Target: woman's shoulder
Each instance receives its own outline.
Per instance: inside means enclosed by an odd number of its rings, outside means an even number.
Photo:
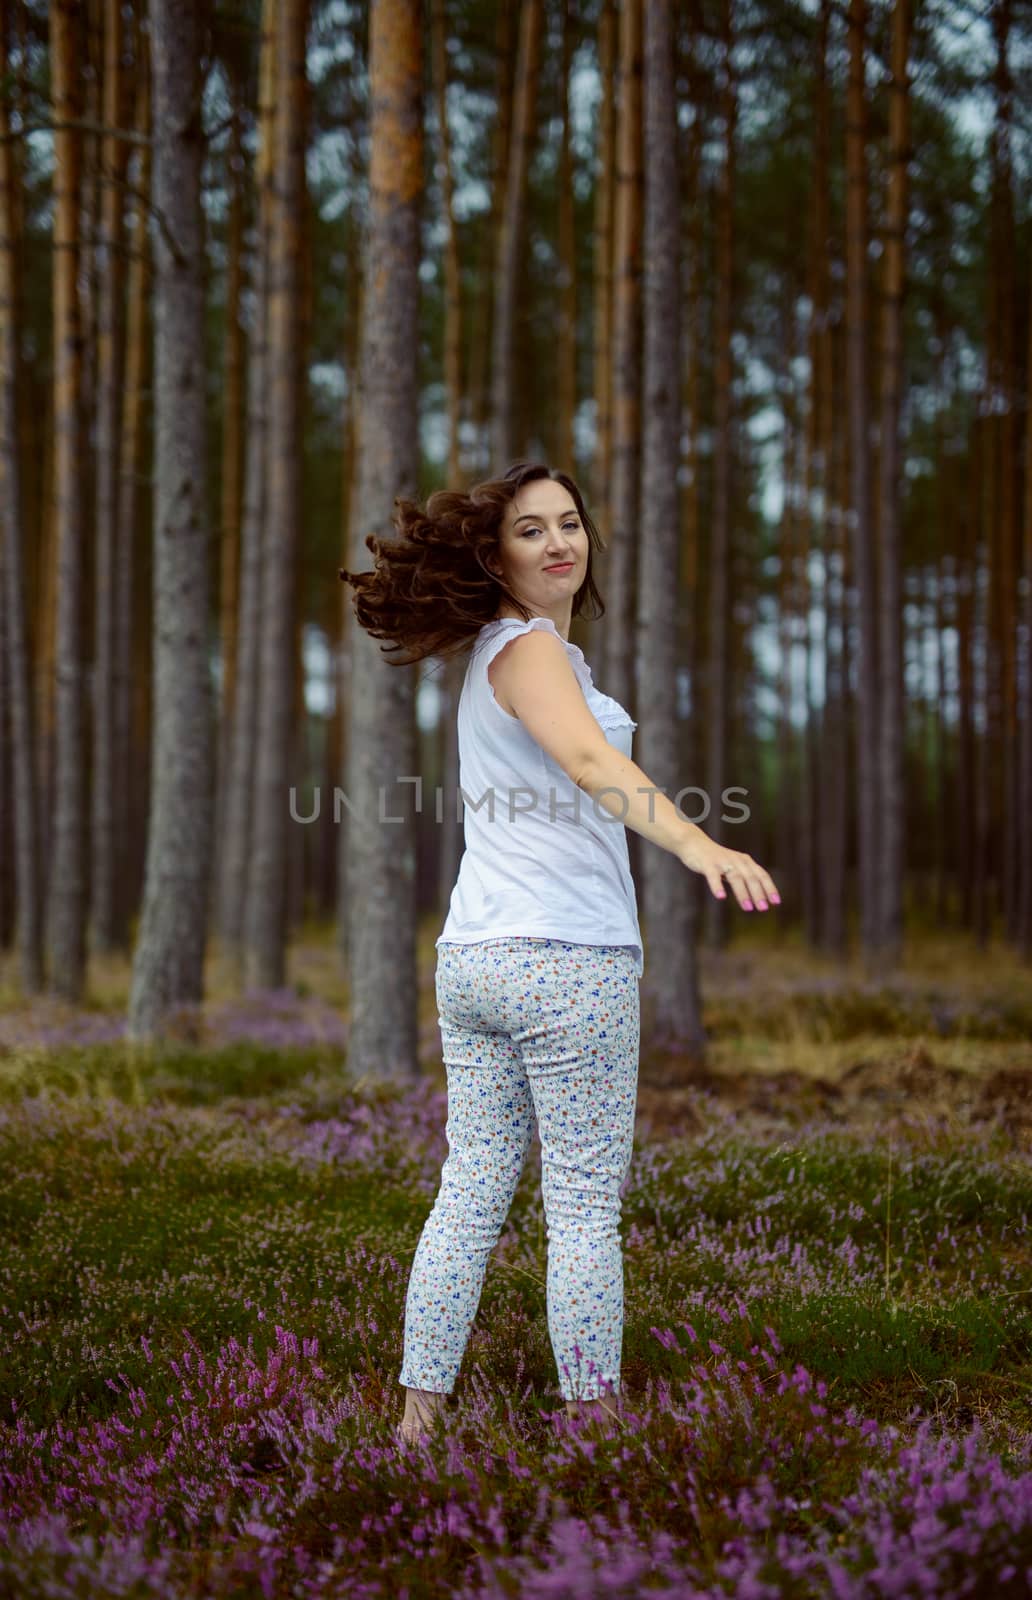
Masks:
[[[535,615],[528,619],[505,616],[491,620],[481,628],[474,646],[474,657],[481,657],[486,668],[502,649],[519,635],[535,630],[551,633],[563,643],[574,671],[585,692],[593,688],[591,670],[580,648],[564,638],[551,618]]]

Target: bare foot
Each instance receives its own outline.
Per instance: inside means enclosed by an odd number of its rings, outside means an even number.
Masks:
[[[614,1400],[608,1396],[586,1401],[566,1401],[566,1409],[568,1421],[579,1423],[578,1431],[598,1432],[604,1435],[609,1435],[622,1425],[621,1419]]]
[[[426,1436],[431,1429],[434,1417],[444,1410],[447,1396],[442,1392],[425,1391],[406,1387],[406,1398],[403,1418],[395,1431],[398,1438],[406,1442],[413,1443]]]

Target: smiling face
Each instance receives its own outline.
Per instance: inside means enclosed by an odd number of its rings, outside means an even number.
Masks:
[[[499,529],[500,543],[497,553],[488,558],[489,567],[504,579],[514,594],[535,614],[549,616],[564,635],[568,634],[574,597],[586,578],[590,540],[569,490],[553,480],[544,478],[525,483],[507,506]],[[497,615],[518,615],[503,596]],[[548,570],[560,563],[568,564],[564,570]]]

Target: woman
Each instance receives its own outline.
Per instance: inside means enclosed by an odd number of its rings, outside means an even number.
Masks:
[[[592,577],[592,552],[601,542],[572,478],[542,465],[516,463],[506,474],[463,493],[439,491],[425,505],[396,501],[397,541],[365,540],[377,559],[373,573],[348,574],[358,623],[412,660],[470,650],[458,711],[460,782],[465,807],[465,849],[437,950],[436,992],[447,1077],[449,1155],[413,1260],[406,1299],[402,1384],[407,1392],[399,1436],[410,1440],[425,1431],[455,1385],[490,1255],[509,1211],[536,1121],[542,1146],[542,1191],[548,1232],[547,1317],[560,1388],[570,1414],[613,1411],[618,1394],[624,1311],[619,1196],[631,1159],[636,1104],[642,947],[625,833],[629,826],[703,876],[716,898],[725,898],[724,878],[745,910],[780,902],[772,877],[749,856],[717,845],[677,810],[629,757],[633,724],[622,705],[596,690],[582,652],[568,641],[570,624],[590,599],[597,617],[605,610]]]

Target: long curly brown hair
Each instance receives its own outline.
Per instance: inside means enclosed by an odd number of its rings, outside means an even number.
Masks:
[[[569,490],[589,537],[586,577],[573,598],[572,615],[596,620],[606,609],[592,576],[592,551],[606,549],[597,529],[588,514],[580,491],[570,475],[541,463],[522,460],[513,463],[501,477],[489,479],[465,491],[437,490],[430,494],[424,508],[410,500],[396,496],[391,519],[399,537],[388,540],[369,533],[363,543],[373,552],[375,565],[371,572],[353,573],[341,567],[338,576],[353,587],[352,603],[359,625],[375,638],[392,641],[391,648],[380,651],[394,665],[410,665],[429,656],[448,657],[463,652],[481,628],[495,617],[503,596],[528,620],[531,613],[504,581],[490,571],[484,558],[499,550],[504,510],[525,483],[547,477]]]

